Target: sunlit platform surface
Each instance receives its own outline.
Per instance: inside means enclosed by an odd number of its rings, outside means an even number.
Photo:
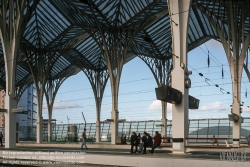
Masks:
[[[33,166],[54,166],[52,167],[61,166],[75,166],[73,167],[82,166],[130,166],[153,167],[211,167],[219,167],[224,166],[231,167],[238,166],[245,167],[250,165],[250,147],[246,146],[242,146],[241,148],[231,148],[223,146],[200,145],[196,146],[192,145],[187,148],[188,152],[185,154],[173,154],[171,146],[163,147],[160,149],[156,149],[154,154],[150,154],[148,150],[146,154],[130,153],[130,145],[113,145],[106,143],[88,144],[88,150],[80,149],[80,143],[76,144],[51,144],[45,143],[41,144],[37,144],[33,142],[20,142],[15,149],[6,149],[1,146],[0,154],[2,166],[7,166],[7,162],[20,165]],[[222,152],[225,153],[229,152],[236,157],[222,157]]]

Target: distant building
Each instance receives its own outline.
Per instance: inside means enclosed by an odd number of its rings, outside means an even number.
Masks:
[[[27,114],[16,114],[16,120],[18,125],[22,128],[20,131],[24,132],[18,136],[22,138],[26,138],[33,137],[35,134],[36,123],[37,111],[37,103],[36,90],[34,86],[35,85],[32,85],[26,89],[19,100],[17,108],[23,108],[25,112],[26,110],[27,112]],[[5,92],[4,90],[0,90],[0,108],[5,108]],[[0,131],[4,132],[5,122],[4,113],[1,113],[0,116]]]
[[[5,105],[5,91],[4,90],[0,90],[0,108],[4,109]],[[4,114],[5,113],[1,113],[0,116],[0,128],[4,128],[5,124],[5,122],[4,119],[5,121]]]
[[[43,140],[46,141],[48,140],[48,119],[43,119]],[[56,128],[55,130],[56,126],[56,119],[51,119],[51,134],[52,136],[50,137],[57,135],[55,134],[56,132]]]
[[[34,85],[31,85],[24,91],[18,103],[18,107],[16,108],[23,108],[25,112],[26,110],[27,112],[27,114],[16,114],[16,120],[19,124],[19,127],[25,128],[21,131],[26,131],[26,133],[20,135],[25,138],[27,137],[27,138],[31,137],[35,135],[36,122],[37,112],[37,102],[36,89]]]
[[[48,119],[43,119],[43,126],[46,126],[47,128],[48,123]],[[56,119],[51,119],[51,124],[54,125],[56,124]]]

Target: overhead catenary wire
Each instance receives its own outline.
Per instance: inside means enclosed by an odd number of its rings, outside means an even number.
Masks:
[[[230,76],[232,75],[228,74],[230,73],[224,70],[223,69],[223,65],[226,66],[230,66],[228,67],[233,66],[235,65],[231,65],[227,63],[228,64],[223,64],[212,54],[211,53],[210,51],[210,55],[213,55],[211,56],[218,62],[213,61],[219,66],[221,66],[218,64],[221,64],[222,68],[222,79],[224,76],[224,71]],[[238,64],[240,65],[244,65],[244,64],[248,65],[249,64],[248,61],[245,61],[248,63]],[[209,50],[205,42],[204,44],[205,46],[209,53]],[[199,48],[205,53],[205,52],[200,46]],[[247,54],[247,58],[248,60],[248,50],[246,54]],[[245,87],[243,87],[246,91],[246,87],[244,84]],[[249,49],[250,51],[250,48]]]
[[[191,68],[199,74],[200,76],[205,78],[205,82],[207,80],[208,81],[214,85],[214,86],[219,87],[219,85],[214,83],[213,81],[208,78],[206,78],[203,74],[199,72],[191,66],[189,64],[190,69]],[[230,94],[230,92],[228,91],[225,92],[228,94]],[[225,90],[222,88],[220,88],[220,90]]]
[[[91,98],[92,97],[88,97],[86,98],[82,98],[69,100],[61,101],[62,102],[79,101],[77,100],[90,100]],[[134,94],[138,94],[150,92],[155,92],[153,90],[149,89],[147,90],[141,90],[137,92],[133,92]],[[128,92],[124,93],[119,95],[127,95],[131,94],[131,92]],[[107,96],[103,96],[106,97],[110,97],[111,95]],[[228,84],[232,84],[230,83],[225,83]],[[204,85],[203,85],[201,86],[206,86]],[[54,103],[59,103],[57,102],[56,102]],[[127,81],[126,83],[128,83]],[[198,85],[197,87],[199,87]],[[94,99],[93,97],[92,99]],[[46,104],[45,102],[44,104]]]

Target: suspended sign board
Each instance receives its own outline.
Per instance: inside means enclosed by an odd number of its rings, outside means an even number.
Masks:
[[[178,90],[168,86],[164,86],[156,88],[155,87],[156,95],[157,99],[165,102],[177,104],[181,102],[182,96],[182,92],[181,92]]]
[[[199,99],[197,99],[194,97],[189,95],[189,109],[198,109],[199,107]]]
[[[13,113],[22,113],[23,112],[23,108],[15,108],[17,109],[13,109],[12,112]]]
[[[7,109],[0,109],[0,113],[6,113],[7,111]]]

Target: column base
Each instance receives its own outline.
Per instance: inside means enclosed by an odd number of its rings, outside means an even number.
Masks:
[[[42,133],[43,125],[43,117],[41,117],[37,116],[37,128],[36,126],[37,130],[37,134],[36,139],[38,144],[41,144],[43,140],[43,131]]]
[[[101,134],[100,125],[99,121],[96,121],[96,132],[95,139],[96,137],[96,141],[98,144],[101,140],[100,137],[101,139],[100,134]]]
[[[115,118],[113,115],[112,119],[116,120],[113,122],[111,122],[111,144],[116,144],[117,143],[118,131],[118,125],[117,121],[118,119],[116,115]],[[117,115],[117,112],[116,111],[113,113],[111,114],[116,114]]]
[[[5,130],[3,136],[4,134],[5,141],[4,146],[5,144],[5,148],[16,148],[16,142],[17,144],[16,140],[17,135],[16,130],[17,132],[16,127],[16,119],[11,112],[10,114],[9,112],[9,115],[5,114]]]
[[[173,145],[172,148],[173,146],[172,150],[173,149],[172,153],[175,154],[185,154],[186,153],[185,144],[183,142],[179,143],[176,142],[175,144],[173,141]]]
[[[111,138],[111,144],[116,144],[116,137],[115,139]]]
[[[234,139],[233,143],[233,147],[240,147],[240,141],[238,140],[237,142],[234,138],[233,141]]]

